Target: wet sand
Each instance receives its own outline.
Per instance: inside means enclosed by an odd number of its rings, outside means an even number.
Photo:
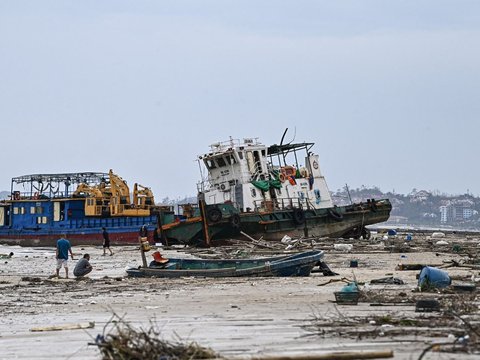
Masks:
[[[334,239],[317,243],[316,247],[325,250],[325,261],[339,276],[327,277],[315,272],[310,277],[290,278],[226,278],[136,279],[126,277],[125,268],[141,264],[138,248],[132,246],[114,247],[115,256],[102,256],[103,250],[99,247],[72,247],[77,260],[88,251],[94,269],[88,280],[52,279],[55,269],[54,248],[27,248],[0,246],[0,254],[14,253],[12,259],[0,259],[0,359],[100,359],[100,354],[96,346],[89,345],[104,329],[115,313],[133,326],[147,328],[153,323],[159,328],[165,340],[193,341],[213,349],[228,358],[274,355],[308,355],[338,351],[370,351],[393,350],[396,359],[416,359],[432,340],[440,342],[448,340],[448,329],[433,337],[428,332],[416,333],[406,330],[389,336],[389,331],[396,326],[385,327],[369,323],[370,319],[381,316],[404,318],[416,318],[426,315],[415,312],[415,303],[406,301],[420,297],[432,298],[432,294],[415,294],[417,271],[400,271],[395,269],[399,262],[408,263],[440,264],[451,259],[461,260],[464,255],[451,252],[452,238],[448,246],[424,245],[426,237],[418,235],[402,252],[390,252],[381,242],[367,241],[355,245],[351,254],[333,250]],[[340,290],[346,283],[334,280],[355,277],[359,283],[368,283],[361,288],[370,293],[398,299],[398,305],[371,306],[371,301],[348,306],[335,304],[334,292]],[[346,319],[362,319],[364,328],[374,332],[376,336],[361,336],[341,333],[337,328]],[[94,322],[94,328],[73,330],[31,332],[33,327]],[[386,276],[394,276],[405,281],[406,285],[369,285],[368,281]],[[430,353],[424,359],[453,358],[474,359],[475,355]],[[469,278],[479,272],[464,268],[452,268],[447,271],[452,276]],[[161,250],[165,257],[193,256],[181,249]],[[476,248],[477,239],[455,239],[453,241]],[[350,260],[358,260],[358,268],[350,268]],[[70,276],[75,262],[70,261]],[[415,247],[422,242],[422,247]]]

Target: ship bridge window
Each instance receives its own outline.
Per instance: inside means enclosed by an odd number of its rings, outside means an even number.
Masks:
[[[208,169],[212,169],[216,168],[215,162],[211,159],[207,159],[206,161],[205,159],[205,163]]]
[[[219,157],[216,159],[219,167],[223,167],[226,166],[226,163],[224,158],[223,157]]]
[[[226,159],[229,165],[232,165],[236,163],[236,160],[234,156],[232,155],[228,155],[227,154]]]
[[[255,151],[253,152],[254,158],[255,163],[260,163],[260,155],[259,151]]]
[[[47,222],[47,217],[45,216],[41,217],[37,217],[37,224],[46,224]]]

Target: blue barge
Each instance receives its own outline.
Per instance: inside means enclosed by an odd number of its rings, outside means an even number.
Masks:
[[[0,243],[25,246],[54,246],[60,236],[65,236],[76,245],[102,245],[102,227],[108,228],[111,244],[138,244],[139,230],[142,226],[146,226],[148,239],[153,241],[153,232],[157,225],[157,217],[153,211],[155,207],[153,194],[150,189],[136,183],[131,194],[127,182],[110,170],[109,173],[88,172],[57,174],[38,174],[16,177],[12,179],[10,198],[0,202]]]

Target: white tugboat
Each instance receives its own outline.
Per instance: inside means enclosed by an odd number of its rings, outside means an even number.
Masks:
[[[388,199],[375,200],[370,198],[365,202],[338,207],[334,205],[325,179],[320,168],[319,156],[312,152],[313,143],[301,143],[265,146],[256,139],[232,140],[211,145],[209,152],[198,157],[199,162],[204,165],[206,172],[201,165],[202,179],[198,184],[199,195],[209,207],[206,216],[210,223],[218,218],[218,212],[213,205],[231,204],[238,214],[233,214],[230,219],[230,227],[217,234],[217,237],[226,237],[234,235],[235,231],[241,230],[250,235],[272,240],[280,239],[286,234],[293,236],[368,237],[369,233],[365,226],[388,220],[391,209],[391,205]]]

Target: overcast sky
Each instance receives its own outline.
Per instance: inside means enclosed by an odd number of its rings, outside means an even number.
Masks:
[[[254,0],[128,1],[114,0],[42,1],[0,0],[0,83],[1,155],[0,190],[9,190],[11,177],[28,174],[87,171],[107,172],[111,168],[131,184],[135,182],[152,187],[157,199],[195,195],[199,174],[196,156],[206,151],[211,143],[234,138],[257,137],[266,144],[279,143],[284,129],[289,127],[288,140],[315,142],[314,152],[319,153],[323,172],[332,191],[342,187],[379,186],[381,190],[408,193],[414,188],[458,194],[468,191],[480,196],[480,168],[478,159],[480,138],[480,1],[388,1]]]

